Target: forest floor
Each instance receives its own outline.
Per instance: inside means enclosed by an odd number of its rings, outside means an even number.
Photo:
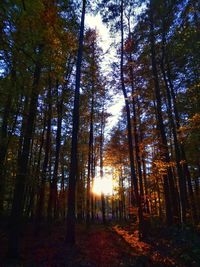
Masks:
[[[134,225],[124,224],[111,224],[104,226],[98,224],[94,224],[87,228],[83,225],[77,225],[77,244],[73,249],[66,246],[65,241],[65,234],[66,230],[63,225],[57,225],[51,228],[44,227],[40,233],[35,235],[31,225],[25,230],[21,245],[21,263],[15,263],[5,259],[7,238],[4,230],[0,232],[0,267],[80,267],[117,267],[119,266],[148,267],[152,266],[157,267],[170,267],[168,266],[192,267],[200,266],[200,238],[189,230],[182,231],[169,229],[151,230],[149,236],[143,241],[138,240],[138,233]]]

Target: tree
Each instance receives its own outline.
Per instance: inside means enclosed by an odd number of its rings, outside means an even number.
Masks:
[[[79,40],[79,44],[77,57],[76,72],[76,82],[74,102],[73,117],[72,143],[71,148],[71,160],[69,180],[68,195],[68,202],[67,223],[67,227],[66,242],[69,244],[74,245],[75,243],[75,193],[76,189],[77,167],[77,151],[78,139],[79,117],[79,99],[80,89],[81,71],[81,67],[83,47],[84,27],[85,14],[86,6],[86,0],[83,0],[80,31]]]

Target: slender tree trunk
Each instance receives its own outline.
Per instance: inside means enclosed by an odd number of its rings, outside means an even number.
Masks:
[[[197,164],[197,173],[195,179],[195,192],[198,197],[199,195],[199,184],[200,170],[200,165],[198,162]]]
[[[83,180],[84,180],[83,175],[84,177],[83,172],[80,167],[80,172],[79,179],[77,181],[77,219],[80,224],[82,222],[84,217],[83,214],[84,199],[84,195],[85,191],[84,193],[85,188]]]
[[[186,208],[187,192],[185,176],[183,174],[182,168],[180,163],[181,161],[181,155],[178,141],[176,128],[172,111],[173,109],[171,99],[170,89],[169,88],[165,71],[165,45],[166,41],[165,32],[165,18],[163,18],[162,40],[162,49],[161,66],[161,70],[162,72],[165,85],[166,93],[167,93],[168,113],[170,123],[174,142],[175,156],[176,165],[178,177],[180,193],[180,198],[181,218],[181,222],[185,224],[186,218]]]
[[[87,226],[89,226],[90,220],[90,210],[91,202],[90,204],[91,196],[91,177],[92,167],[91,169],[92,164],[92,160],[93,156],[92,157],[93,147],[93,122],[94,104],[94,86],[92,89],[92,99],[91,103],[90,120],[90,129],[89,138],[88,155],[88,165],[87,182],[87,192],[86,209],[86,222]]]
[[[146,161],[144,151],[141,151],[140,161],[141,161],[142,168],[142,172],[144,184],[144,200],[146,208],[146,212],[149,213],[150,213],[149,204],[149,200],[148,196],[149,192],[147,182],[147,178]],[[142,128],[141,119],[139,115],[139,127],[138,125],[139,131],[139,140],[142,145],[144,142],[144,134]],[[141,114],[140,107],[140,103],[138,100],[138,113]],[[143,150],[145,150],[144,148]]]
[[[52,219],[52,217],[56,218],[58,215],[58,194],[57,190],[58,174],[59,160],[60,156],[61,138],[62,121],[63,107],[63,93],[62,93],[60,101],[59,102],[58,85],[57,83],[57,117],[58,115],[57,123],[56,142],[55,161],[54,169],[53,173],[53,177],[50,186],[50,193],[48,207],[48,217],[49,223]]]
[[[191,200],[191,204],[193,219],[196,224],[198,220],[197,210],[194,194],[192,186],[191,175],[189,170],[186,156],[185,151],[183,144],[179,144],[180,146],[180,158],[183,163],[183,167],[184,177],[186,177],[186,179],[188,186],[189,196]],[[179,129],[180,127],[180,120],[178,111],[177,107],[176,96],[175,97],[174,87],[172,82],[171,73],[169,62],[166,54],[167,73],[167,78],[169,83],[170,91],[172,97],[171,99],[173,104],[175,119],[176,129]]]
[[[48,112],[44,111],[43,128],[42,134],[40,140],[40,147],[39,149],[37,162],[35,171],[34,172],[34,176],[35,178],[33,186],[34,195],[35,199],[37,195],[36,193],[36,189],[39,185],[39,181],[40,173],[41,162],[42,152],[44,144],[44,140],[46,124],[46,113]],[[33,216],[34,208],[35,208],[34,205],[34,201],[31,206],[31,213]]]
[[[4,212],[4,207],[3,203],[4,201],[5,173],[5,165],[6,157],[8,146],[8,127],[9,119],[11,111],[12,99],[12,95],[10,92],[7,96],[7,101],[6,99],[5,107],[3,112],[2,121],[2,125],[0,131],[0,219]],[[16,73],[13,69],[11,72],[11,85],[13,88],[14,89],[16,81]]]
[[[86,0],[83,0],[80,31],[79,41],[79,45],[77,58],[76,73],[76,78],[75,95],[74,99],[73,122],[72,139],[71,154],[71,160],[69,180],[68,195],[68,201],[67,222],[66,243],[73,245],[75,244],[75,195],[76,189],[77,159],[77,147],[78,141],[79,119],[79,100],[80,90],[81,70],[82,56],[83,48],[84,26],[85,16],[86,4]]]
[[[62,151],[61,154],[61,171],[62,175],[61,182],[61,187],[60,196],[62,205],[61,210],[61,217],[63,221],[65,220],[66,212],[66,199],[65,195],[66,197],[65,181],[64,163],[64,156]]]
[[[7,151],[7,134],[8,122],[11,105],[11,95],[8,95],[8,96],[3,114],[1,131],[0,134],[0,218],[3,214],[4,208],[3,206],[4,196],[5,176],[5,167],[4,167]]]
[[[45,197],[46,177],[48,164],[49,162],[50,149],[51,143],[51,129],[52,109],[52,92],[51,77],[49,77],[49,84],[47,100],[48,101],[47,124],[47,128],[45,146],[45,151],[44,158],[41,175],[41,181],[39,193],[39,197],[37,205],[36,224],[36,231],[40,230],[39,229],[39,225],[44,217]]]
[[[120,15],[121,21],[120,27],[121,33],[121,52],[120,71],[120,75],[122,91],[124,96],[126,110],[127,120],[128,141],[129,150],[129,154],[131,173],[131,193],[132,195],[131,200],[133,206],[134,204],[134,198],[133,189],[135,194],[136,205],[138,208],[139,221],[140,235],[142,234],[142,210],[140,198],[138,188],[138,181],[135,170],[134,163],[133,147],[132,134],[130,110],[127,93],[126,91],[124,79],[124,25],[123,27],[124,4],[123,0],[121,0],[120,12],[121,16]]]
[[[29,112],[27,118],[27,122],[24,133],[23,143],[23,147],[19,156],[17,169],[17,173],[15,183],[14,195],[11,214],[10,227],[9,239],[8,246],[8,258],[19,258],[19,241],[22,224],[23,209],[24,203],[23,204],[26,182],[28,171],[28,166],[30,149],[31,141],[33,137],[34,129],[34,124],[36,116],[39,91],[39,82],[40,80],[41,66],[39,62],[35,65],[35,69],[33,81],[33,85],[30,103],[29,108]]]
[[[99,150],[100,154],[100,175],[101,181],[103,178],[103,154],[104,138],[104,125],[105,127],[104,122],[105,124],[104,119],[104,105],[103,103],[103,108],[101,114],[101,123],[100,140],[100,152]],[[101,200],[102,216],[102,221],[104,225],[106,222],[106,209],[105,196],[103,192],[101,192]]]
[[[124,7],[123,0],[121,0],[121,5],[120,9],[121,13],[121,52],[120,71],[120,75],[122,91],[124,96],[125,102],[126,111],[127,119],[128,140],[129,148],[129,153],[131,172],[131,188],[135,190],[135,196],[137,204],[138,204],[138,198],[139,200],[138,193],[138,183],[136,174],[134,166],[133,146],[132,138],[132,134],[130,114],[130,110],[127,93],[126,90],[124,80],[124,35],[123,16],[123,9]],[[132,206],[134,203],[133,190],[132,193]]]
[[[96,166],[95,162],[96,164],[94,153],[94,144],[92,144],[92,148],[91,155],[92,153],[91,164],[91,179],[92,189],[94,185],[95,170]],[[91,198],[91,219],[93,222],[95,217],[96,211],[96,199],[92,191]]]
[[[139,147],[139,142],[137,125],[137,121],[136,106],[135,95],[134,97],[135,92],[134,87],[134,83],[133,70],[131,64],[130,65],[129,72],[130,76],[132,93],[132,99],[133,117],[133,123],[135,147],[135,153],[137,168],[139,180],[140,190],[140,194],[139,196],[140,200],[140,205],[142,205],[142,201],[144,200],[144,193],[142,177],[141,161]],[[141,228],[142,226],[143,218],[142,207],[140,212]],[[130,63],[133,61],[131,52],[130,51],[129,57],[129,61]],[[130,23],[129,25],[129,39],[130,37]]]
[[[165,164],[169,164],[170,160],[168,152],[167,142],[165,130],[163,121],[162,112],[161,96],[158,75],[157,66],[156,62],[155,45],[154,27],[153,10],[153,5],[152,0],[150,2],[150,38],[151,50],[152,70],[154,82],[154,86],[156,99],[156,108],[157,122],[158,120],[157,126],[160,134],[161,142],[162,148],[161,146],[162,151],[161,151]],[[177,200],[175,192],[172,173],[170,167],[166,167],[167,169],[167,174],[163,175],[164,183],[165,207],[166,205],[166,220],[168,225],[173,224],[173,219],[172,204],[173,202],[175,206],[175,210],[177,210]]]
[[[24,207],[25,205],[24,211],[25,217],[27,217],[28,219],[30,212],[30,205],[32,197],[34,193],[33,187],[34,189],[33,180],[33,174],[36,168],[37,160],[38,149],[37,149],[39,142],[38,138],[36,141],[35,147],[33,144],[34,143],[32,139],[30,156],[29,163],[29,175],[30,177],[27,183],[25,191],[25,196]]]

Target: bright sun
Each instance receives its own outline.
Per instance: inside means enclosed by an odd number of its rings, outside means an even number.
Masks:
[[[102,192],[105,195],[112,195],[113,189],[113,182],[111,177],[106,177],[102,179],[100,178],[98,178],[94,179],[93,190],[92,188],[93,193],[98,194],[96,195],[101,195]]]

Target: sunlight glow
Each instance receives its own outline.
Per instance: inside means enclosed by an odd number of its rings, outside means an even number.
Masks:
[[[101,195],[102,192],[105,195],[112,195],[113,191],[113,184],[112,177],[108,177],[110,176],[106,177],[102,178],[104,179],[98,178],[97,177],[94,181],[93,187],[92,189],[93,193],[95,193],[97,195]]]

